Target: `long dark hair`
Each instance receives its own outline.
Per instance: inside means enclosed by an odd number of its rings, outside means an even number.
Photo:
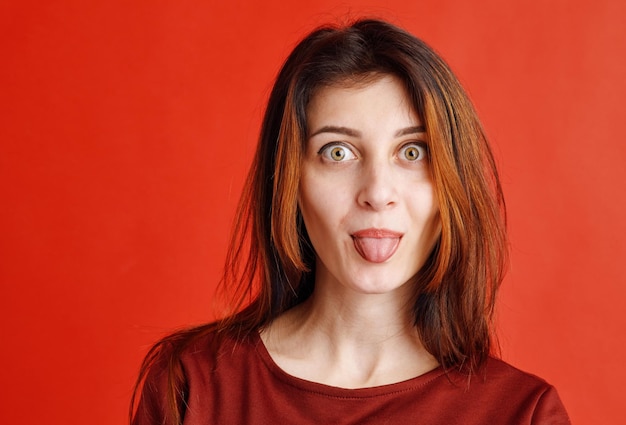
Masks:
[[[432,177],[440,211],[441,234],[419,275],[415,290],[414,323],[426,348],[446,369],[455,368],[472,374],[492,351],[492,319],[496,292],[502,280],[507,260],[504,202],[494,160],[475,110],[460,84],[444,61],[427,44],[401,29],[383,21],[366,19],[341,27],[325,27],[315,30],[298,44],[287,59],[276,80],[267,105],[257,150],[241,199],[227,256],[222,287],[229,296],[233,310],[221,321],[175,334],[154,345],[142,366],[137,387],[156,361],[168,358],[168,406],[164,407],[174,423],[179,423],[184,383],[177,359],[187,345],[198,336],[211,332],[245,338],[257,332],[286,310],[306,300],[314,290],[315,257],[297,205],[301,158],[307,133],[306,112],[308,103],[319,87],[374,78],[378,75],[393,75],[403,82],[414,108],[424,124],[429,144]]]

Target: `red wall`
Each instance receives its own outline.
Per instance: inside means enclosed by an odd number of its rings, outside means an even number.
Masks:
[[[294,42],[314,26],[337,16],[372,14],[391,19],[434,45],[452,65],[474,98],[501,165],[510,214],[512,267],[501,294],[499,327],[504,358],[556,384],[575,424],[617,424],[623,420],[621,385],[626,379],[623,329],[626,325],[625,220],[626,145],[623,134],[626,87],[626,8],[621,0],[526,1],[385,0],[339,5],[321,0],[298,6],[281,0],[223,2],[213,1],[72,1],[42,2],[9,0],[0,3],[0,214],[0,424],[123,424],[135,373],[150,343],[172,328],[212,319],[212,296],[220,271],[232,214],[255,143],[261,113],[273,76]]]

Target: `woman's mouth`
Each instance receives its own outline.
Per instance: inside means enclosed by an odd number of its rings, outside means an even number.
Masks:
[[[360,254],[362,258],[369,262],[376,263],[381,263],[386,261],[394,255],[398,247],[403,234],[398,232],[393,231],[386,229],[379,229],[371,228],[357,231],[351,235],[353,240],[356,251]]]

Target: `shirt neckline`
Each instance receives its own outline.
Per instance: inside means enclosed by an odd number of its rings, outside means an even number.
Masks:
[[[274,361],[262,340],[258,332],[254,332],[252,342],[255,350],[262,362],[272,375],[285,384],[304,392],[313,393],[320,395],[334,398],[351,399],[359,399],[386,396],[419,389],[438,379],[445,375],[445,372],[441,366],[416,377],[395,383],[363,388],[347,388],[332,386],[312,381],[297,377],[286,372]]]

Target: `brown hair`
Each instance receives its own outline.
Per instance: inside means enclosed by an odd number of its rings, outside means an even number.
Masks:
[[[492,318],[496,293],[504,274],[507,256],[504,201],[493,157],[473,106],[458,81],[444,61],[426,44],[403,30],[380,20],[359,20],[351,25],[339,28],[325,27],[315,30],[300,42],[287,59],[276,80],[267,105],[255,158],[240,202],[226,263],[222,286],[230,295],[235,310],[222,321],[176,334],[161,341],[149,352],[140,372],[140,383],[154,362],[166,355],[170,360],[168,405],[163,408],[169,412],[173,423],[179,423],[183,386],[175,361],[186,345],[197,336],[216,331],[242,338],[257,332],[286,310],[306,300],[314,290],[315,257],[300,214],[297,201],[301,159],[306,133],[306,108],[317,88],[349,81],[366,81],[376,75],[392,74],[403,82],[415,109],[424,124],[429,144],[432,175],[441,217],[441,234],[419,275],[415,290],[414,323],[426,348],[447,369],[454,367],[472,374],[492,351]]]

